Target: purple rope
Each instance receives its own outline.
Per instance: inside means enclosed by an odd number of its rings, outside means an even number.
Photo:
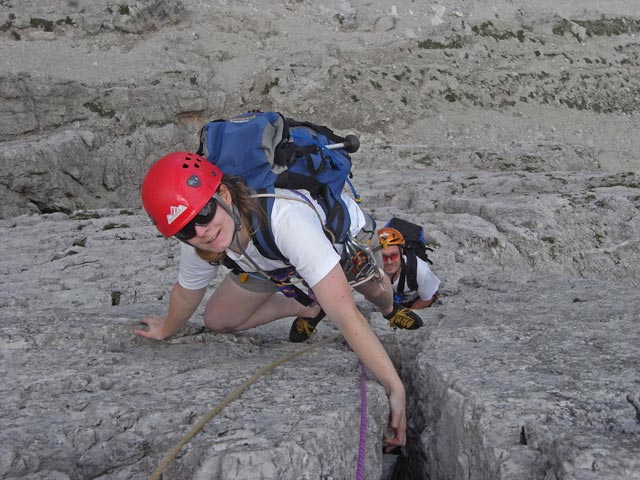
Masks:
[[[367,408],[366,385],[366,368],[363,363],[359,360],[360,370],[360,400],[361,404],[360,413],[360,427],[359,440],[358,455],[356,475],[356,480],[364,480],[364,475],[366,448],[367,422]]]

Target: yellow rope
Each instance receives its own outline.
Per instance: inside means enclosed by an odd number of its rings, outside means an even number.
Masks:
[[[266,366],[260,369],[240,386],[235,389],[216,406],[201,418],[182,438],[170,451],[152,474],[149,480],[159,480],[163,472],[176,457],[182,448],[198,433],[203,429],[206,424],[229,404],[238,398],[247,388],[258,380],[261,376],[280,365],[298,356],[337,340],[342,334],[338,334],[327,338],[291,353],[283,356]]]

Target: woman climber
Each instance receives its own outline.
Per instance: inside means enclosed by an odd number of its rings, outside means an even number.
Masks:
[[[146,328],[135,329],[135,334],[160,341],[176,333],[187,322],[201,302],[221,263],[231,268],[207,301],[204,312],[204,325],[213,331],[228,332],[244,330],[282,318],[296,316],[289,335],[292,341],[305,341],[313,332],[318,322],[326,315],[340,331],[352,349],[386,389],[390,403],[390,426],[395,435],[385,441],[389,449],[406,443],[405,391],[401,380],[381,343],[356,305],[350,284],[362,266],[344,253],[348,248],[332,244],[323,230],[322,210],[306,190],[278,190],[269,219],[241,177],[226,175],[203,157],[189,152],[174,152],[160,159],[147,172],[141,188],[143,205],[157,228],[166,237],[174,236],[181,241],[178,279],[172,289],[166,315],[141,319]],[[355,289],[377,306],[393,328],[415,329],[423,325],[419,316],[393,302],[393,292],[388,278],[373,264],[373,275],[356,284]],[[344,195],[351,219],[350,236],[353,245],[367,242],[376,247],[378,240],[373,220],[351,199]],[[266,222],[270,225],[275,243],[288,262],[263,257],[254,240],[256,225]]]

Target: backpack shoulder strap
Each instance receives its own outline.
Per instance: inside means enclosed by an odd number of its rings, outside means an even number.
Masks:
[[[242,273],[242,269],[238,266],[238,264],[227,255],[225,255],[225,256],[221,263],[235,274],[239,274]]]
[[[267,220],[267,224],[261,224],[256,217],[253,221],[253,235],[254,244],[261,255],[272,260],[281,260],[288,264],[288,259],[282,254],[275,241],[271,227],[271,213],[273,208],[274,196],[259,196],[256,200],[265,213]],[[259,194],[264,194],[268,192],[263,189],[256,192]]]
[[[417,257],[415,252],[410,251],[406,251],[405,254],[407,259],[406,264],[402,270],[406,274],[406,278],[407,286],[410,291],[414,291],[418,289],[417,278]]]
[[[315,213],[328,239],[334,244],[336,240],[334,234],[326,228],[319,213],[309,199],[303,194],[295,190],[290,190],[297,197],[281,195],[274,193],[269,193],[264,189],[257,192],[254,197],[259,204],[264,210],[268,220],[268,225],[260,225],[256,218],[254,221],[253,234],[254,244],[260,253],[264,256],[273,260],[280,260],[288,264],[288,260],[281,252],[275,242],[270,222],[272,208],[276,198],[299,202],[307,206]]]
[[[400,273],[398,281],[397,293],[398,295],[402,295],[403,294],[405,290],[406,278],[406,264],[403,257],[401,255],[401,264]]]

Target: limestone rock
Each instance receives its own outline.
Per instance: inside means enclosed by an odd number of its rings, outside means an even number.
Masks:
[[[639,387],[640,181],[638,177],[639,47],[640,14],[633,0],[603,2],[489,1],[415,2],[290,0],[283,2],[172,0],[116,3],[48,0],[0,1],[0,219],[0,352],[4,382],[0,387],[0,477],[20,479],[147,479],[167,452],[198,419],[256,370],[296,347],[287,342],[290,318],[239,334],[214,334],[203,329],[200,308],[183,331],[167,342],[148,342],[131,333],[143,316],[162,314],[177,272],[177,241],[162,239],[140,209],[139,184],[151,163],[170,150],[194,150],[202,123],[253,108],[272,109],[360,136],[362,148],[354,157],[354,184],[380,224],[395,215],[421,223],[434,250],[434,271],[443,281],[443,300],[421,313],[427,326],[416,332],[391,331],[381,315],[357,294],[356,299],[397,365],[408,391],[409,443],[401,456],[382,455],[381,443],[388,407],[383,388],[369,378],[366,478],[537,479],[640,479]],[[337,341],[272,371],[230,405],[184,448],[163,478],[352,479],[355,471],[360,411],[357,359]],[[328,321],[321,322],[318,338],[337,333]]]

